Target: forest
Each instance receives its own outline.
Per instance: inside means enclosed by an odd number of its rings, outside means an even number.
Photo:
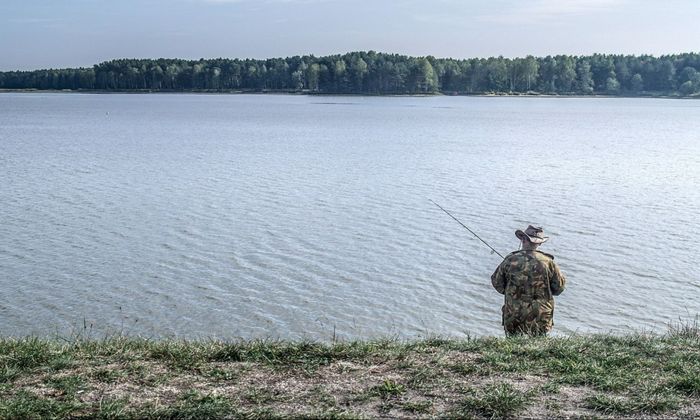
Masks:
[[[460,59],[410,56],[369,51],[317,57],[313,55],[263,59],[231,59],[225,58],[190,60],[178,59],[118,59],[104,62],[88,68],[74,68],[0,72],[0,89],[133,91],[280,92],[359,94],[482,94],[649,95],[690,96],[700,93],[700,53],[687,53],[661,56],[596,54],[585,56],[560,55],[541,57],[507,58],[501,57]]]

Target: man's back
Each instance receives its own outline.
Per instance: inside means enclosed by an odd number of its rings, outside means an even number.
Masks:
[[[566,280],[560,271],[552,256],[536,250],[521,250],[509,254],[499,266],[491,277],[493,287],[500,293],[505,295],[505,304],[503,308],[503,324],[507,334],[527,333],[534,334],[545,334],[551,330],[553,324],[554,296],[559,295],[564,289]]]

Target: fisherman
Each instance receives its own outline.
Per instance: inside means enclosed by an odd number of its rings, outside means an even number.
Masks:
[[[493,287],[501,294],[505,294],[505,303],[502,309],[502,323],[507,336],[526,334],[536,336],[543,336],[550,332],[553,326],[554,296],[561,294],[565,287],[566,280],[552,256],[536,249],[550,238],[544,236],[543,228],[530,225],[524,231],[518,230],[514,233],[521,242],[521,249],[513,252],[506,256],[491,277]]]

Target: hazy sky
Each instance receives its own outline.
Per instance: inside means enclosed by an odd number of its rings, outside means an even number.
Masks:
[[[210,58],[215,57],[262,58],[309,54],[322,55],[362,50],[456,58],[528,55],[610,53],[658,54],[700,51],[700,0],[353,0],[0,0],[0,70],[88,66],[108,59],[130,57]]]

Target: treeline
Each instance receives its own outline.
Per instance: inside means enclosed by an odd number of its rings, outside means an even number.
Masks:
[[[333,93],[389,94],[448,93],[467,94],[492,93],[596,94],[639,94],[692,95],[700,92],[700,53],[690,53],[660,56],[608,55],[573,56],[563,55],[542,57],[508,58],[500,57],[464,59],[407,56],[370,51],[318,57],[312,55],[260,60],[252,59],[208,59],[192,60],[170,59],[121,59],[104,62],[89,68],[58,69],[0,72],[0,89],[55,89],[129,91],[135,90],[156,91],[283,91]]]

